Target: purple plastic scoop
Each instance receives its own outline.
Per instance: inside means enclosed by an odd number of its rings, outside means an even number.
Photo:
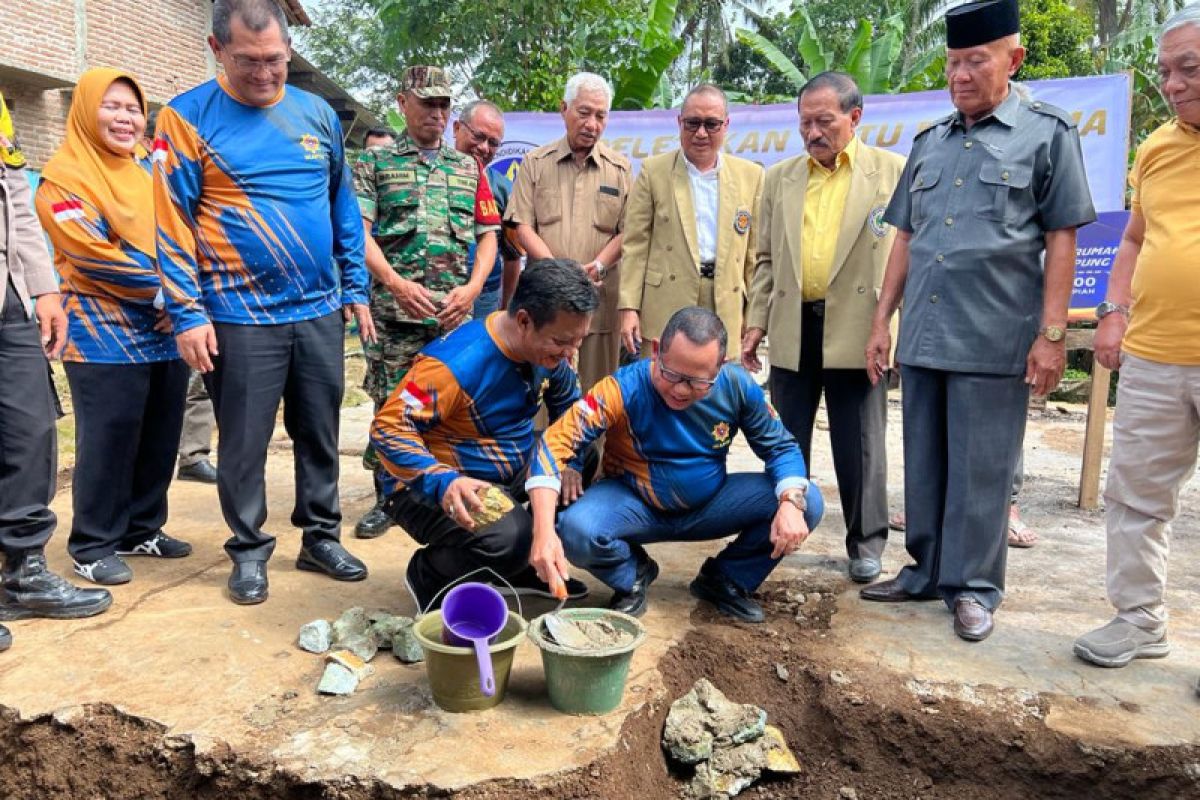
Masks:
[[[494,696],[495,682],[489,644],[504,628],[508,618],[508,607],[502,595],[494,587],[480,583],[463,583],[453,588],[447,593],[442,605],[443,627],[443,640],[447,645],[473,647],[476,655],[480,678],[480,689],[486,697]]]

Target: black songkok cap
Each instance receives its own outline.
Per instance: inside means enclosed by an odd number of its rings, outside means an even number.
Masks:
[[[1018,0],[981,0],[983,1],[965,3],[947,11],[945,15],[947,34],[947,48],[952,49],[969,48],[985,44],[1020,32]]]

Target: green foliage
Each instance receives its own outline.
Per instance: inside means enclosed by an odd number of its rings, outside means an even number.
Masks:
[[[906,35],[906,24],[902,15],[897,13],[884,18],[878,27],[866,18],[858,19],[844,52],[840,55],[828,46],[829,38],[818,34],[816,25],[805,7],[795,11],[800,23],[798,38],[794,45],[798,60],[794,60],[780,47],[761,34],[742,28],[737,31],[737,40],[758,55],[772,68],[788,80],[794,93],[813,75],[829,70],[840,70],[853,76],[864,94],[892,93],[912,87],[924,88],[935,83],[940,67],[936,52],[923,55],[906,68],[901,57]]]
[[[310,4],[314,25],[309,28],[294,29],[297,49],[326,75],[345,88],[351,89],[357,98],[380,116],[395,106],[394,95],[403,67],[397,60],[381,22],[371,5],[360,0],[324,0],[318,5]]]
[[[672,106],[673,95],[667,76],[668,69],[683,50],[683,42],[672,35],[678,0],[651,0],[645,20],[645,27],[636,50],[615,75],[613,107],[617,109],[637,109]]]
[[[1093,71],[1094,63],[1088,45],[1092,35],[1093,23],[1087,14],[1063,0],[1020,0],[1022,43],[1026,49],[1026,59],[1017,77],[1021,80],[1030,80],[1087,75]]]
[[[647,32],[646,5],[638,0],[557,0],[553,4],[538,0],[495,0],[489,3],[463,3],[456,0],[362,0],[377,7],[393,58],[398,63],[433,63],[449,69],[456,78],[466,82],[479,96],[488,98],[503,108],[551,111],[558,109],[565,77],[584,68],[612,78],[623,71],[651,73],[662,59],[657,49],[646,55],[640,44]]]

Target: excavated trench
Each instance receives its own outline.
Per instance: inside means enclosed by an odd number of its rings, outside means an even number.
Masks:
[[[242,800],[374,800],[452,796],[473,800],[678,797],[688,776],[670,771],[658,741],[671,700],[686,692],[699,677],[706,677],[733,700],[765,707],[771,723],[781,728],[805,771],[785,780],[764,780],[741,795],[752,798],[996,798],[1180,798],[1200,796],[1200,746],[1128,748],[1090,746],[1049,729],[1043,721],[1052,698],[982,687],[922,685],[894,674],[849,674],[830,661],[823,643],[837,596],[826,588],[771,584],[764,594],[769,620],[761,626],[728,625],[700,609],[693,613],[694,630],[659,662],[668,692],[627,719],[614,750],[591,764],[537,781],[497,781],[454,792],[431,785],[399,790],[382,783],[358,780],[312,783],[220,747],[198,754],[188,738],[169,735],[161,725],[129,716],[110,706],[89,706],[69,713],[23,720],[0,706],[0,797],[11,800],[231,798]]]

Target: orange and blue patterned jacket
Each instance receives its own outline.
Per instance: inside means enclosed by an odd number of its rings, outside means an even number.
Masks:
[[[740,366],[723,365],[713,388],[701,399],[682,411],[669,409],[651,383],[651,359],[642,359],[605,378],[541,435],[525,489],[544,487],[560,490],[560,474],[566,465],[572,465],[594,440],[606,433],[603,468],[605,477],[620,479],[649,506],[666,512],[681,512],[701,507],[715,496],[726,479],[726,461],[732,440],[741,429],[754,452],[762,459],[777,494],[793,487],[807,487],[807,471],[801,451],[758,386]]]
[[[177,334],[211,321],[238,324],[275,324],[301,321],[326,315],[349,303],[366,303],[368,279],[364,261],[364,231],[343,148],[341,125],[335,113],[322,99],[289,85],[275,104],[261,109],[238,102],[219,77],[177,97],[160,114],[153,154],[159,266],[168,310]]]
[[[158,311],[154,305],[162,284],[152,259],[115,235],[101,212],[87,201],[49,181],[41,181],[34,201],[41,223],[52,244],[68,326],[67,343],[62,356],[64,361],[114,364],[159,362],[179,358],[173,335],[154,331]]]
[[[554,420],[581,398],[577,375],[565,360],[552,370],[518,361],[506,349],[492,329],[502,310],[483,320],[472,320],[426,346],[377,415],[369,437],[385,469],[384,492],[387,496],[404,486],[440,504],[445,489],[458,477],[465,476],[507,486],[525,473],[536,441],[533,420],[543,402]]]

